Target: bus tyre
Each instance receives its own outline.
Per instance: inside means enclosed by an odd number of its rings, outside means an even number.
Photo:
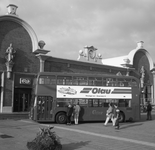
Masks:
[[[67,120],[66,114],[62,112],[61,112],[57,114],[56,117],[56,123],[61,124],[65,124]]]
[[[120,112],[119,121],[120,122],[124,122],[125,118],[125,116],[123,112]]]

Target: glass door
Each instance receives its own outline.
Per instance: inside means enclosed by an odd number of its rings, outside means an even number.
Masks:
[[[22,89],[15,89],[14,98],[14,103],[13,107],[14,105],[13,110],[15,112],[28,112],[30,107],[31,101],[31,89],[24,89],[20,88]]]

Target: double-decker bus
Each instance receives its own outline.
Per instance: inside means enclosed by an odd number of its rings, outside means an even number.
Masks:
[[[139,81],[135,77],[129,76],[106,75],[104,74],[83,74],[77,73],[45,72],[41,72],[37,74],[34,96],[34,108],[33,119],[38,122],[55,122],[61,124],[66,123],[66,117],[67,105],[70,101],[73,105],[78,102],[81,108],[79,119],[79,121],[104,121],[106,118],[106,112],[108,108],[109,103],[117,104],[120,110],[120,120],[121,122],[129,120],[132,121],[132,120],[136,121],[140,119],[140,96]]]

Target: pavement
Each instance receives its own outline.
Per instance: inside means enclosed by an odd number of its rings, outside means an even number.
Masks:
[[[0,150],[28,150],[26,144],[34,139],[40,127],[54,126],[54,129],[53,129],[60,138],[62,145],[62,150],[155,150],[155,113],[153,113],[153,120],[149,121],[146,121],[146,113],[142,113],[140,121],[131,123],[127,122],[125,123],[121,123],[120,130],[115,130],[110,122],[107,126],[103,126],[103,122],[95,122],[89,123],[91,122],[82,123],[78,125],[73,125],[69,126],[62,124],[48,123],[44,123],[40,124],[31,120],[27,119],[21,120],[10,119],[4,120],[0,120]]]

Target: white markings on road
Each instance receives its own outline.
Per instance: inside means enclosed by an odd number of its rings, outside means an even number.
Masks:
[[[95,136],[105,138],[117,140],[122,141],[129,142],[142,145],[153,147],[155,148],[155,143],[148,142],[144,141],[134,140],[132,139],[122,137],[124,138],[122,138],[117,136],[116,138],[116,136],[112,136],[103,134],[100,134],[92,132],[80,130],[73,128],[75,129],[63,127],[58,126],[54,126],[54,128],[65,130],[71,131],[84,134]],[[22,120],[22,122],[33,123],[29,121],[26,121]],[[50,126],[45,124],[40,124],[40,125],[45,126]]]
[[[128,138],[126,138],[122,137],[124,138],[113,136],[102,134],[100,134],[92,132],[85,131],[76,129],[67,128],[58,126],[54,126],[54,128],[66,130],[80,133],[94,136],[106,138],[117,140],[122,141],[129,142],[142,145],[148,146],[155,147],[155,144],[154,143],[142,141],[130,139]]]

